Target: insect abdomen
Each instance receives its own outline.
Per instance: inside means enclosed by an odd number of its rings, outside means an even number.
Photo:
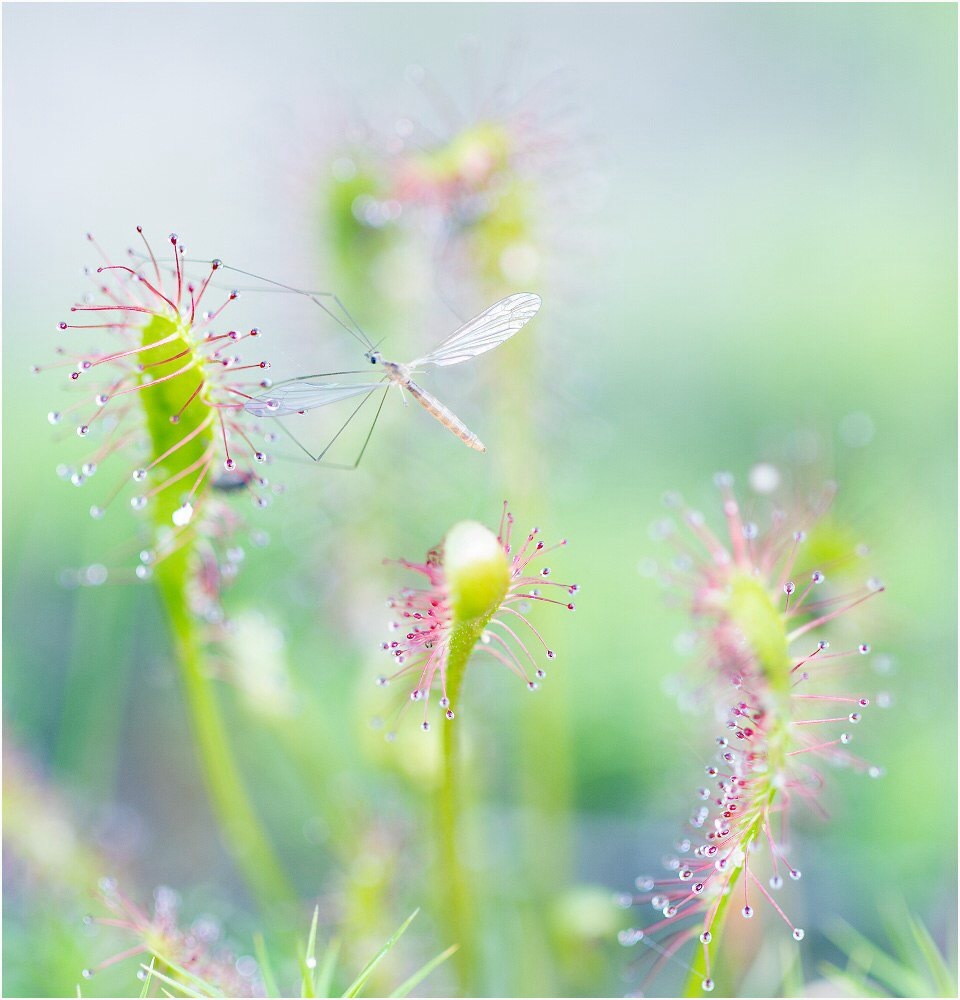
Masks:
[[[467,445],[480,452],[485,452],[486,448],[476,435],[466,427],[462,421],[437,399],[425,391],[411,379],[406,382],[406,387],[414,398],[436,419]]]

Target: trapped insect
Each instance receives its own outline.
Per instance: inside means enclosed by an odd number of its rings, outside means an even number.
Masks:
[[[355,415],[373,392],[384,386],[384,392],[377,412],[378,416],[390,387],[397,386],[402,393],[404,389],[438,421],[471,448],[484,453],[486,448],[476,435],[447,407],[412,379],[425,365],[447,366],[461,363],[499,346],[515,334],[535,316],[541,306],[541,299],[537,294],[523,292],[503,298],[457,329],[429,354],[407,363],[386,360],[351,318],[353,328],[368,348],[363,357],[380,372],[378,381],[351,384],[314,381],[327,375],[362,374],[356,371],[304,376],[288,380],[271,387],[269,392],[247,402],[244,407],[249,413],[263,417],[281,417],[314,409],[357,396],[364,397],[347,422]],[[318,455],[310,457],[319,462],[337,437]]]

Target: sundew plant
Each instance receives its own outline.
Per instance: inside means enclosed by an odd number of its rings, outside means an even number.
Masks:
[[[388,129],[355,122],[344,147],[331,163],[328,202],[335,237],[334,250],[350,259],[361,248],[372,255],[387,252],[402,239],[416,246],[427,240],[426,252],[435,258],[440,286],[455,290],[457,283],[476,283],[485,291],[502,287],[504,283],[542,282],[550,253],[548,235],[556,222],[554,215],[568,184],[578,183],[582,190],[590,181],[566,90],[558,81],[532,83],[524,93],[516,81],[488,84],[488,94],[470,102],[444,88],[424,66],[410,66],[405,80],[418,89],[425,112],[398,115]],[[377,265],[373,260],[366,267],[373,272]]]
[[[211,283],[221,265],[215,258],[197,280],[187,275],[183,244],[175,233],[168,237],[173,261],[162,266],[139,226],[144,259],[131,250],[128,263],[114,263],[88,235],[102,262],[87,273],[96,287],[57,325],[67,342],[56,349],[62,360],[49,367],[64,378],[78,400],[47,414],[51,425],[70,424],[90,450],[76,466],[62,465],[57,472],[75,486],[93,490],[108,480],[88,512],[96,521],[108,519],[113,505],[124,500],[148,520],[134,571],[137,578],[156,581],[176,647],[182,685],[207,786],[227,838],[254,891],[264,900],[287,897],[289,889],[248,800],[204,666],[203,623],[221,618],[220,590],[234,576],[243,552],[237,536],[238,519],[217,494],[236,490],[250,495],[254,509],[268,505],[267,481],[261,470],[267,459],[261,434],[243,407],[265,385],[266,360],[241,361],[239,344],[258,342],[260,329],[232,330],[222,315],[239,293],[221,290]],[[96,563],[77,573],[77,581],[96,586],[109,579],[110,568]],[[89,336],[99,336],[99,345],[87,347]]]
[[[691,617],[700,667],[698,710],[717,720],[719,731],[688,826],[666,861],[667,877],[639,876],[636,881],[637,894],[621,901],[656,911],[654,918],[620,933],[621,944],[650,948],[650,979],[669,961],[694,949],[690,978],[704,992],[713,992],[722,967],[727,995],[736,992],[738,969],[722,961],[726,924],[738,918],[750,921],[765,904],[797,943],[806,933],[787,912],[790,905],[780,892],[788,882],[802,879],[792,814],[804,806],[826,815],[818,800],[825,782],[823,766],[847,767],[877,779],[883,770],[848,749],[871,701],[848,675],[847,663],[872,654],[869,643],[851,640],[845,621],[885,587],[874,576],[855,584],[858,553],[837,551],[836,540],[821,524],[835,492],[832,485],[806,506],[770,504],[765,525],[743,514],[729,473],[717,474],[726,538],[714,533],[702,512],[690,508],[674,493],[666,498],[678,517],[661,522],[656,529],[676,555],[661,571],[664,584],[682,597]],[[775,489],[781,475],[772,465],[757,466],[753,478],[763,489]],[[825,637],[840,632],[839,648]]]
[[[2,995],[13,997],[282,997],[951,996],[956,994],[956,240],[957,10],[946,4],[19,4],[4,5],[4,619]]]
[[[422,564],[403,560],[400,565],[426,579],[427,587],[403,589],[388,605],[398,616],[389,626],[399,637],[381,644],[399,669],[376,680],[381,688],[397,681],[410,689],[401,709],[411,703],[424,705],[420,729],[430,732],[428,713],[431,693],[436,693],[442,715],[441,774],[436,796],[437,860],[443,897],[443,918],[460,946],[455,960],[463,996],[478,993],[480,953],[473,927],[475,907],[462,849],[461,808],[462,797],[457,718],[468,665],[474,658],[492,660],[516,675],[530,692],[535,692],[547,674],[541,663],[557,655],[526,616],[532,604],[550,603],[572,613],[576,606],[570,598],[580,587],[550,579],[552,570],[541,562],[551,550],[567,546],[566,538],[547,546],[535,526],[517,543],[513,516],[504,504],[497,535],[480,523],[463,521],[450,528],[441,545],[431,550]],[[389,729],[387,738],[393,740],[397,734]]]

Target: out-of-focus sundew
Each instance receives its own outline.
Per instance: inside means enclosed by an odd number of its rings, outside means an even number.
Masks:
[[[75,816],[69,805],[26,753],[5,734],[3,746],[4,758],[3,811],[6,818],[3,831],[4,867],[9,889],[20,883],[30,886],[45,885],[55,892],[67,891],[83,899],[106,868],[107,859],[85,842]]]
[[[815,766],[821,761],[879,777],[883,770],[846,749],[871,700],[848,680],[837,681],[838,667],[872,652],[862,639],[836,651],[822,635],[835,632],[834,622],[885,590],[877,579],[836,588],[829,581],[837,566],[858,558],[854,550],[838,554],[825,531],[820,546],[806,545],[833,500],[835,485],[805,507],[789,509],[774,502],[767,525],[760,525],[756,508],[747,516],[733,491],[733,476],[717,474],[727,538],[716,536],[701,512],[690,508],[674,493],[666,498],[685,530],[679,532],[673,520],[663,521],[657,530],[676,553],[660,572],[665,586],[682,595],[702,647],[701,677],[691,677],[705,706],[724,726],[715,759],[706,765],[706,783],[696,792],[701,804],[665,864],[672,874],[659,879],[645,875],[636,879],[637,896],[623,896],[624,905],[649,904],[658,914],[653,922],[621,932],[623,945],[652,941],[650,979],[697,938],[690,983],[712,993],[731,906],[749,920],[765,900],[799,943],[806,934],[774,897],[787,882],[801,879],[792,833],[792,809],[801,801],[823,815],[818,798],[825,780]],[[765,494],[780,477],[773,465],[754,467],[749,480]],[[723,992],[731,994],[739,987],[735,980],[724,984]]]
[[[120,963],[141,964],[135,979],[145,983],[150,977],[150,970],[155,970],[157,978],[172,977],[171,985],[184,990],[192,990],[202,983],[211,985],[217,993],[204,992],[199,995],[226,995],[239,998],[263,996],[265,991],[260,968],[252,955],[238,956],[221,943],[222,929],[217,921],[207,914],[186,926],[181,920],[179,895],[168,886],[160,886],[153,892],[153,905],[149,909],[142,907],[121,892],[114,878],[102,878],[100,882],[101,900],[109,915],[96,918],[91,915],[85,920],[122,931],[126,938],[123,949],[81,971],[81,980],[91,981],[104,970]]]
[[[522,80],[512,68],[493,82],[437,80],[422,66],[410,66],[398,91],[414,89],[416,97],[388,123],[355,121],[346,128],[341,146],[330,152],[325,176],[320,180],[322,237],[338,283],[362,309],[380,308],[367,316],[381,325],[399,317],[417,319],[409,307],[432,293],[463,317],[487,298],[538,285],[549,288],[568,286],[594,236],[588,221],[602,186],[592,143],[587,139],[572,77]]]

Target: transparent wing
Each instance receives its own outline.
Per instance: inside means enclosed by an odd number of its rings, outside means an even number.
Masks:
[[[541,304],[541,297],[532,293],[516,293],[499,301],[463,325],[446,339],[430,354],[411,363],[410,368],[429,364],[443,366],[457,364],[497,347],[515,334],[537,314]]]
[[[370,392],[380,387],[382,382],[352,384],[348,385],[335,383],[317,383],[301,380],[295,380],[272,387],[262,395],[247,402],[244,407],[247,412],[259,417],[279,417],[317,408]]]

